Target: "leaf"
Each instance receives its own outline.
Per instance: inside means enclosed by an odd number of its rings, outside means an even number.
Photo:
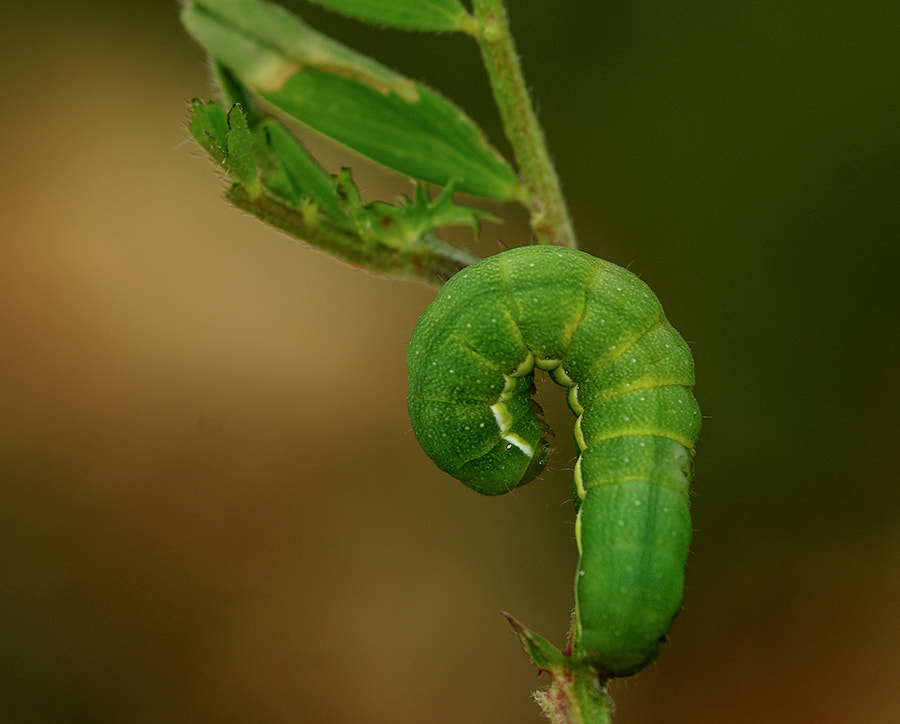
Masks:
[[[219,104],[194,101],[190,130],[193,136],[227,173],[233,183],[228,198],[264,220],[307,240],[315,233],[329,234],[344,244],[348,233],[364,247],[428,254],[426,247],[433,252],[445,254],[452,248],[435,235],[436,228],[451,225],[468,225],[477,229],[481,218],[495,218],[490,212],[454,203],[452,185],[431,201],[423,184],[417,184],[412,201],[403,197],[397,205],[379,201],[364,203],[349,169],[343,169],[336,178],[327,174],[277,119],[252,113],[243,114],[241,104],[234,104],[228,112]],[[473,260],[460,257],[460,267]],[[240,96],[240,87],[232,88]],[[344,247],[341,255],[349,256]]]
[[[524,651],[540,671],[557,672],[563,671],[567,662],[567,657],[545,639],[523,625],[509,613],[501,612],[513,628],[521,643]]]
[[[412,30],[444,32],[460,30],[470,32],[472,27],[472,20],[459,0],[311,0],[312,2],[364,21]]]
[[[379,201],[367,203],[363,201],[348,169],[343,169],[336,179],[336,186],[357,231],[363,238],[372,238],[383,244],[396,248],[409,248],[429,238],[437,227],[456,225],[470,226],[478,230],[481,218],[496,219],[490,212],[473,207],[456,204],[453,200],[453,187],[447,187],[435,200],[431,200],[424,185],[418,183],[412,200],[404,198],[397,205]]]
[[[195,100],[192,105],[193,115],[188,129],[198,142],[226,171],[233,181],[246,187],[249,195],[255,198],[261,192],[255,157],[254,145],[246,119],[239,104],[234,105],[227,113],[220,105],[214,103],[208,104]]]
[[[426,87],[418,85],[418,100],[411,102],[395,94],[384,94],[366,84],[312,68],[304,68],[293,74],[278,91],[259,92],[263,98],[284,112],[323,134],[387,167],[417,179],[442,186],[453,183],[458,191],[472,195],[504,200],[514,197],[518,180],[511,168],[486,142],[478,128],[454,105]]]
[[[435,92],[314,31],[282,8],[257,0],[199,0],[184,6],[182,21],[198,41],[206,46],[217,62],[227,66],[239,81],[284,113],[332,139],[389,168],[422,181],[442,186],[453,183],[458,192],[506,201],[519,195],[519,181],[513,169],[487,142],[481,131],[459,108]]]
[[[355,78],[384,92],[393,92],[413,100],[417,93],[414,82],[315,30],[280,6],[260,0],[196,0],[183,6],[181,17],[186,29],[221,62],[235,72],[245,84],[254,90],[278,88],[297,69],[308,66],[326,69],[330,72]]]
[[[289,201],[295,206],[300,207],[304,201],[311,201],[317,204],[323,212],[333,219],[337,220],[346,219],[346,214],[334,186],[332,179],[277,119],[270,117],[261,122],[259,143],[267,148],[279,176],[264,176],[264,182],[269,189]],[[286,186],[279,187],[277,179],[281,179]]]
[[[257,197],[261,192],[261,187],[258,176],[254,150],[254,143],[244,114],[240,105],[236,104],[229,111],[227,115],[229,130],[225,137],[226,145],[226,167],[233,180],[245,186],[251,198]]]
[[[216,103],[205,104],[201,101],[195,99],[192,103],[192,115],[189,127],[190,133],[203,149],[207,151],[217,164],[223,165],[225,161],[225,139],[228,129],[224,107]]]

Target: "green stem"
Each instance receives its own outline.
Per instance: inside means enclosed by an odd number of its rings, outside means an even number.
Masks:
[[[400,249],[374,240],[363,239],[358,233],[339,226],[322,217],[311,219],[300,210],[288,205],[265,191],[253,198],[243,185],[235,183],[225,195],[231,203],[292,236],[356,266],[393,277],[420,281],[439,287],[451,276],[461,269],[476,262],[477,258],[439,238],[426,235],[414,246]]]
[[[494,95],[521,174],[528,191],[528,198],[524,200],[531,213],[531,225],[540,242],[576,248],[577,243],[562,191],[529,95],[511,34],[502,0],[474,0],[473,5],[478,28],[477,36]]]

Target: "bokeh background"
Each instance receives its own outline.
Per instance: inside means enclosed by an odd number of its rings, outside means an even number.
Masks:
[[[204,56],[179,27],[175,2],[11,3],[0,24],[2,159],[0,185],[0,716],[2,722],[486,722],[541,722],[528,691],[541,684],[498,611],[505,609],[561,645],[568,623],[574,565],[570,423],[560,395],[545,389],[559,449],[545,478],[502,499],[482,499],[434,468],[417,447],[405,411],[405,343],[433,289],[373,277],[292,241],[225,205],[221,175],[186,138],[187,101],[212,94]],[[900,254],[900,11],[893,0],[817,3],[509,0],[513,28],[584,249],[634,269],[658,292],[674,325],[694,344],[704,425],[695,481],[695,534],[684,609],[657,664],[613,686],[619,722],[900,722],[900,385],[898,264]],[[506,150],[473,42],[369,29],[303,4],[306,19],[407,73],[430,82],[465,107]],[[351,163],[368,198],[389,198],[406,186],[309,137],[309,144],[330,171]],[[520,212],[502,208],[510,222],[453,238],[479,253],[530,241]]]

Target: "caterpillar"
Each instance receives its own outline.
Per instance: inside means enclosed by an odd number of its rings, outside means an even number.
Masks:
[[[500,495],[535,478],[544,467],[549,450],[546,427],[532,398],[535,368],[547,371],[555,382],[568,389],[567,402],[576,417],[574,432],[579,454],[574,469],[575,533],[579,556],[575,585],[574,656],[606,676],[629,676],[653,661],[682,603],[685,567],[692,533],[689,505],[693,453],[700,432],[700,410],[693,396],[694,362],[687,344],[666,319],[660,303],[649,287],[630,271],[582,252],[554,246],[529,246],[501,252],[460,271],[447,282],[416,324],[408,345],[408,407],[414,433],[424,451],[438,467],[484,495]]]

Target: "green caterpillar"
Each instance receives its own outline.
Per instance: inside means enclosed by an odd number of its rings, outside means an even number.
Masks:
[[[576,617],[573,655],[607,676],[628,676],[652,662],[682,602],[684,572],[692,531],[688,505],[693,453],[699,434],[700,412],[692,393],[695,366],[688,346],[666,318],[659,301],[646,284],[625,269],[582,252],[554,246],[532,246],[501,252],[459,272],[446,283],[413,330],[408,349],[409,413],[418,441],[437,466],[482,494],[498,495],[530,481],[543,469],[549,448],[532,399],[534,367],[548,371],[556,383],[568,388],[568,405],[577,416],[574,435],[580,452],[575,468],[576,539],[580,555],[575,583]]]

